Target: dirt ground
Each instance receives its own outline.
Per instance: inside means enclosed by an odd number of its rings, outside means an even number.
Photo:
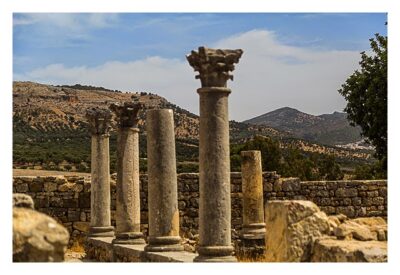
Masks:
[[[73,175],[80,176],[90,176],[90,173],[74,172],[46,170],[42,170],[24,169],[13,169],[13,176],[52,176],[56,175],[75,176]]]

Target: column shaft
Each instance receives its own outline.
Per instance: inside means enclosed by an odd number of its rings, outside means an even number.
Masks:
[[[91,209],[90,236],[114,236],[112,225],[111,227],[110,192],[110,181],[109,158],[109,134],[92,135],[91,154]]]
[[[140,193],[139,188],[140,184],[139,175],[139,129],[131,127],[124,127],[118,129],[117,146],[117,186],[116,209],[116,239],[112,242],[114,243],[137,244],[144,243],[143,235],[140,229]]]
[[[147,251],[180,251],[184,248],[180,245],[179,226],[179,215],[177,193],[177,181],[176,166],[175,145],[173,111],[169,109],[162,109],[160,110],[148,110],[146,119],[147,127],[147,144],[148,188],[149,226],[149,231],[148,246],[144,249]]]
[[[263,179],[262,175],[261,152],[259,151],[241,151],[242,163],[241,167],[242,173],[242,183],[243,205],[243,220],[242,237],[250,239],[265,239],[265,229],[263,203]]]
[[[199,159],[200,181],[199,236],[199,242],[198,253],[204,257],[197,260],[207,260],[208,257],[221,257],[230,256],[234,250],[231,244],[231,210],[230,187],[230,169],[229,144],[228,96],[231,90],[225,88],[201,88],[197,90],[200,95],[200,137],[199,144],[200,148]]]

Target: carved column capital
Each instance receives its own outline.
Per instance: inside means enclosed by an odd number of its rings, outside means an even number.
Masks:
[[[228,74],[235,69],[234,64],[239,62],[239,60],[243,52],[241,49],[232,50],[226,49],[212,49],[203,47],[199,47],[198,51],[191,51],[191,54],[186,56],[189,63],[194,69],[194,70],[199,72],[199,75],[196,75],[196,79],[200,79],[202,87],[226,87],[228,78],[229,79],[233,80],[233,75]]]
[[[86,115],[87,121],[88,119],[90,131],[92,135],[107,135],[110,133],[111,127],[111,122],[112,114],[110,110],[106,109],[101,109],[97,107],[93,108],[91,108],[87,110]]]
[[[123,104],[115,103],[111,104],[110,107],[111,111],[112,111],[116,114],[116,118],[118,125],[118,127],[123,128],[136,128],[139,120],[138,114],[141,109],[143,108],[143,104],[139,103],[129,102],[124,102]]]

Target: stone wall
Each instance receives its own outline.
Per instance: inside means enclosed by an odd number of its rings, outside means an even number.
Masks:
[[[296,178],[281,178],[274,172],[266,172],[263,174],[264,180],[264,203],[268,200],[286,200],[295,199],[310,200],[317,204],[320,208],[328,214],[337,214],[342,213],[350,217],[380,216],[387,217],[387,180],[371,181],[325,181],[303,182]],[[88,231],[90,218],[90,177],[64,176],[29,177],[13,177],[13,192],[20,193],[26,193],[34,199],[36,209],[53,217],[60,222],[69,230],[70,234],[74,238]],[[178,174],[178,201],[180,212],[180,227],[182,236],[191,239],[196,239],[198,231],[199,177],[197,173]],[[241,173],[231,173],[232,230],[232,239],[237,238],[242,221]],[[141,182],[140,188],[141,192],[141,213],[142,231],[147,235],[147,175],[143,174],[140,178]],[[115,225],[115,175],[111,176],[111,206],[112,224]]]

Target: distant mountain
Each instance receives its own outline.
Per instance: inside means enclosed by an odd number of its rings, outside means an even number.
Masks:
[[[342,145],[361,141],[362,140],[360,127],[352,127],[347,119],[346,113],[335,112],[331,114],[325,114],[317,116],[311,115],[289,107],[284,107],[242,122],[257,125],[262,125],[274,128],[280,131],[284,131],[295,137],[322,144],[331,145]]]

